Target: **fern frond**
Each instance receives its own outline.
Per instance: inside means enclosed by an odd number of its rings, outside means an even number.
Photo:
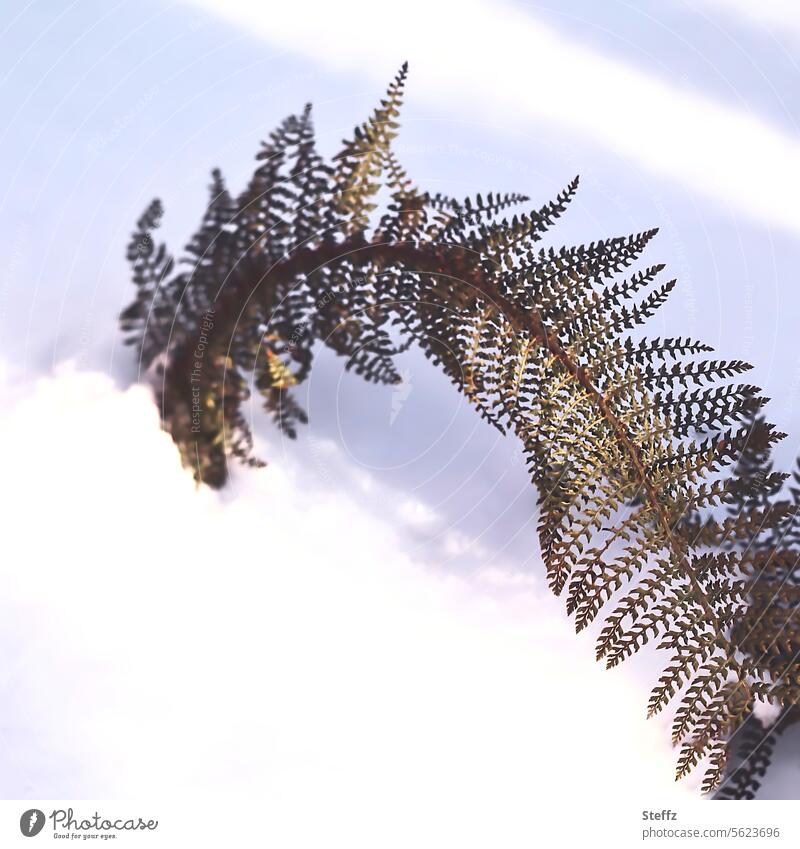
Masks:
[[[160,226],[163,210],[161,202],[155,199],[148,207],[137,222],[137,226],[128,245],[127,257],[132,267],[134,284],[137,288],[136,299],[120,314],[120,324],[127,344],[136,346],[141,368],[147,369],[155,358],[166,346],[168,338],[167,330],[174,318],[169,299],[164,296],[162,286],[168,278],[173,268],[173,260],[168,254],[165,244],[156,245],[153,239],[153,232]]]
[[[344,142],[344,147],[337,157],[334,179],[338,194],[336,204],[343,218],[343,228],[346,233],[353,234],[368,227],[370,213],[377,207],[373,200],[380,187],[379,179],[385,167],[386,155],[399,127],[398,121],[408,66],[404,63],[379,106],[367,120],[355,130],[353,138]]]
[[[566,247],[538,246],[575,196],[577,177],[551,203],[504,218],[525,196],[492,194],[459,201],[417,189],[392,149],[406,76],[404,65],[379,106],[328,165],[315,150],[310,108],[285,120],[263,145],[253,177],[239,197],[232,197],[215,171],[211,203],[187,251],[188,269],[176,275],[165,249],[148,242],[161,216],[155,204],[140,221],[129,251],[138,294],[121,318],[145,365],[159,359],[163,420],[198,479],[219,487],[226,481],[228,457],[256,464],[243,405],[254,387],[278,426],[291,437],[307,416],[291,392],[310,374],[317,342],[326,345],[367,381],[392,383],[400,379],[394,358],[412,342],[441,369],[490,424],[519,440],[537,497],[539,546],[553,592],[563,593],[578,630],[597,624],[597,658],[614,667],[651,643],[666,656],[665,668],[649,700],[650,715],[674,705],[673,736],[679,745],[678,776],[707,760],[706,788],[719,782],[736,729],[747,720],[756,699],[775,699],[787,708],[800,698],[796,652],[800,637],[793,615],[800,600],[800,475],[789,500],[776,497],[784,478],[769,466],[770,447],[782,436],[769,425],[750,422],[765,402],[756,386],[730,383],[750,367],[741,360],[694,359],[712,348],[687,337],[633,338],[673,292],[675,280],[659,283],[660,263],[636,270],[656,230]],[[384,186],[390,200],[374,225],[378,191]]]

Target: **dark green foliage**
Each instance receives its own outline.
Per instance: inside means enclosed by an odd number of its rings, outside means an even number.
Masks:
[[[676,282],[660,282],[661,264],[635,270],[655,230],[560,249],[537,245],[565,212],[578,189],[577,177],[550,204],[508,217],[508,210],[528,200],[519,194],[457,200],[415,188],[392,151],[405,73],[404,67],[378,108],[328,166],[314,149],[310,110],[284,121],[258,155],[259,165],[245,191],[233,200],[215,172],[209,209],[188,250],[186,270],[173,274],[161,250],[132,255],[138,298],[123,316],[123,325],[160,390],[163,421],[198,479],[216,487],[225,483],[229,455],[254,463],[243,403],[255,389],[278,424],[290,437],[306,417],[290,390],[309,375],[317,343],[329,346],[368,381],[397,382],[395,338],[417,344],[495,427],[520,439],[539,499],[539,540],[552,590],[563,593],[578,630],[598,623],[597,656],[611,668],[651,642],[667,653],[666,668],[649,702],[651,715],[673,702],[679,777],[706,758],[708,790],[720,780],[730,740],[760,698],[793,705],[799,690],[796,662],[767,647],[795,600],[776,585],[780,574],[755,580],[755,539],[768,550],[790,510],[772,505],[776,477],[748,472],[746,452],[767,454],[779,435],[766,423],[748,424],[765,401],[753,385],[726,382],[750,368],[744,362],[702,359],[710,347],[686,338],[634,339],[631,335],[665,302]],[[141,222],[133,243],[152,231],[161,208],[153,207]],[[765,625],[742,630],[756,610]],[[382,186],[390,197],[382,213],[376,204]],[[726,518],[718,514],[722,504],[734,511]]]

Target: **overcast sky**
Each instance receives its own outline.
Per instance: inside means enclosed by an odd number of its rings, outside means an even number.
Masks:
[[[555,239],[579,242],[660,227],[647,259],[666,263],[681,284],[650,327],[651,335],[698,335],[727,357],[747,357],[771,402],[769,417],[790,434],[779,455],[788,464],[800,449],[797,267],[800,259],[800,9],[790,0],[513,3],[265,3],[254,0],[7,2],[0,26],[0,163],[0,353],[4,383],[7,510],[17,515],[2,568],[2,630],[8,667],[2,683],[4,761],[0,787],[8,797],[142,795],[173,780],[203,792],[297,786],[321,801],[340,775],[353,792],[367,792],[372,774],[394,764],[394,780],[447,788],[438,809],[413,796],[431,822],[466,792],[523,828],[525,794],[590,793],[600,762],[611,760],[614,793],[676,794],[663,728],[642,719],[655,668],[646,661],[611,674],[593,666],[591,640],[575,638],[557,603],[548,597],[536,551],[534,497],[513,446],[479,421],[445,380],[412,351],[401,360],[405,391],[365,386],[326,357],[303,393],[312,422],[293,445],[256,421],[269,469],[238,475],[225,495],[194,491],[137,380],[134,358],[119,343],[115,317],[132,293],[123,250],[134,221],[153,195],[165,201],[164,235],[176,251],[185,244],[203,209],[210,169],[220,165],[234,191],[246,181],[259,142],[284,115],[312,100],[320,146],[328,154],[369,111],[404,59],[411,65],[399,152],[418,185],[455,194],[515,189],[543,203],[579,172],[581,189]],[[766,794],[791,797],[800,769],[788,761],[777,765]],[[59,683],[59,703],[30,675],[31,668],[49,670]],[[587,718],[581,697],[601,707]],[[242,535],[230,554],[220,540]]]

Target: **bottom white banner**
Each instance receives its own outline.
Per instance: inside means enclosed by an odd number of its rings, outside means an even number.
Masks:
[[[743,847],[778,849],[800,847],[800,801],[735,802],[710,800],[660,806],[656,800],[637,803],[625,801],[617,805],[562,797],[559,805],[530,798],[529,816],[497,817],[496,810],[488,817],[474,804],[457,810],[431,802],[430,807],[404,806],[402,799],[387,799],[383,805],[336,805],[326,810],[307,807],[297,797],[291,800],[267,799],[127,800],[24,800],[0,802],[0,847],[93,841],[119,847],[203,849],[207,847],[278,847],[282,849],[342,848],[353,849],[464,849],[482,847],[501,849],[541,846],[627,849],[631,847]]]

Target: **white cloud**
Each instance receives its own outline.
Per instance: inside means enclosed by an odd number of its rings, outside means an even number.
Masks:
[[[400,502],[396,512],[398,518],[402,523],[411,527],[423,528],[432,526],[440,520],[436,513],[426,504],[418,499],[409,497],[404,499]]]
[[[732,108],[574,43],[537,21],[533,13],[520,7],[477,0],[436,3],[412,0],[399,7],[389,4],[364,4],[357,1],[265,4],[256,0],[185,0],[232,21],[252,35],[334,71],[359,73],[378,83],[386,83],[403,59],[410,59],[413,74],[409,97],[436,105],[444,116],[509,126],[515,132],[539,127],[543,122],[560,126],[579,140],[591,140],[617,153],[636,167],[676,181],[743,214],[796,232],[800,227],[800,142],[745,111]]]
[[[496,565],[468,580],[411,560],[394,528],[355,504],[346,492],[311,486],[303,471],[280,463],[238,474],[232,489],[221,494],[193,487],[145,389],[117,390],[104,375],[64,370],[21,393],[4,389],[2,514],[7,517],[0,574],[6,675],[2,679],[4,755],[0,784],[4,797],[215,799],[214,811],[230,800],[261,799],[260,837],[275,846],[393,845],[514,846],[559,843],[574,799],[619,805],[622,798],[661,804],[685,798],[691,786],[672,782],[673,755],[661,724],[644,720],[646,689],[624,668],[609,674],[593,661],[590,640],[577,637],[538,579],[503,575]]]

